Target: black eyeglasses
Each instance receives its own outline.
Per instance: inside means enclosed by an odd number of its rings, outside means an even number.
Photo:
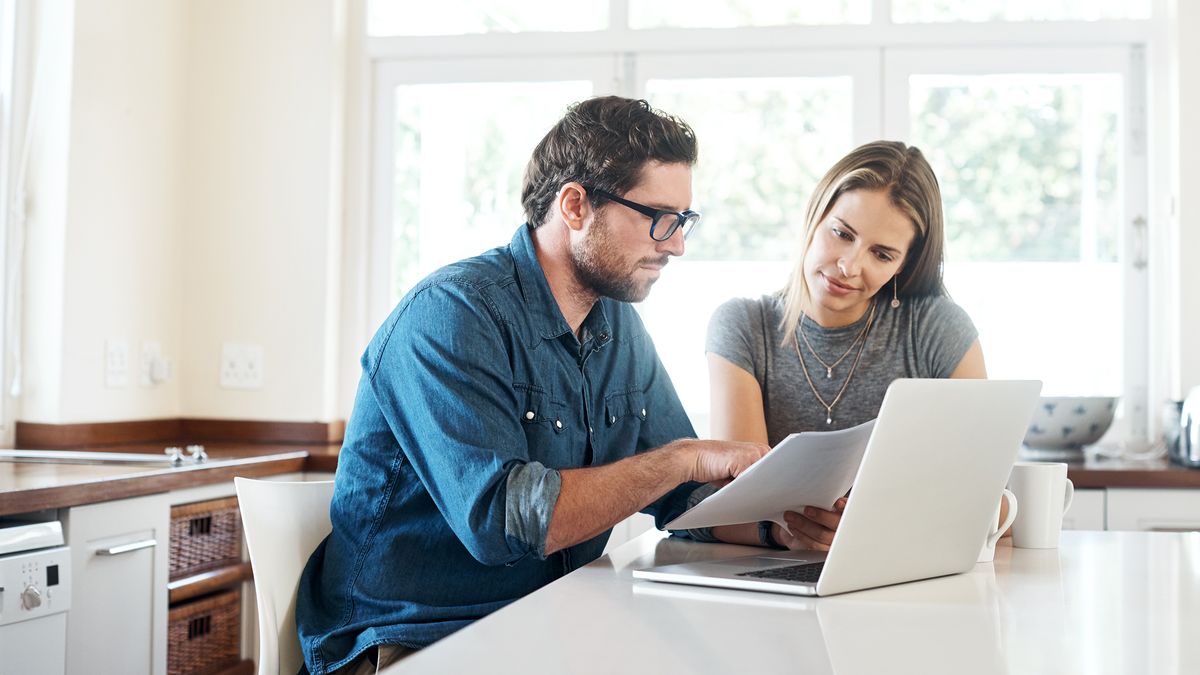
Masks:
[[[682,228],[684,240],[688,237],[700,220],[701,214],[690,209],[682,212],[677,212],[657,209],[622,198],[601,189],[583,186],[585,190],[599,196],[630,208],[651,218],[650,237],[657,241],[668,241],[676,231]]]

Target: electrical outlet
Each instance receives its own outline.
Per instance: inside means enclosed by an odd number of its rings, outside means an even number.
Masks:
[[[264,358],[264,351],[261,345],[252,343],[224,342],[222,346],[222,352],[219,375],[221,387],[231,389],[262,389],[265,377],[263,362]]]
[[[105,386],[111,388],[119,388],[129,386],[129,349],[127,340],[110,338],[105,341]]]
[[[139,366],[139,384],[144,387],[149,387],[157,385],[167,380],[170,375],[170,362],[162,356],[160,343],[150,340],[141,342],[141,348]]]

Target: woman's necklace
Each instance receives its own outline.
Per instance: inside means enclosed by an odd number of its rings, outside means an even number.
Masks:
[[[841,356],[831,364],[827,364],[813,348],[804,330],[804,324],[806,316],[803,312],[800,320],[799,331],[802,339],[810,352],[822,366],[826,368],[827,374],[827,379],[832,379],[832,370],[836,367],[847,357],[859,340],[863,339],[874,315],[875,307],[873,303],[871,307],[871,312],[867,322],[855,338]]]
[[[820,403],[827,410],[826,425],[832,424],[832,408],[840,401],[848,386],[857,368],[866,344],[866,337],[873,322],[875,307],[872,303],[872,310],[862,334],[863,338],[855,359],[845,381],[837,394],[831,402],[827,402],[818,391],[813,382],[809,373],[799,345],[799,341],[794,338],[794,343],[801,366],[811,391]]]

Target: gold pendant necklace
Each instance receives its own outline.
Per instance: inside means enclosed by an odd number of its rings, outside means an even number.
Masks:
[[[799,329],[800,335],[809,351],[818,362],[826,369],[827,379],[832,379],[832,370],[840,364],[848,355],[859,341],[864,338],[874,315],[875,307],[872,303],[870,315],[867,322],[841,356],[831,364],[827,364],[813,348],[804,330],[804,323],[807,316],[802,312],[800,320]]]
[[[799,341],[793,336],[794,346],[808,385],[816,398],[827,411],[826,424],[832,425],[832,408],[839,402],[846,391],[859,363],[866,344],[866,337],[873,322],[875,305],[872,303],[872,310],[862,334],[863,338],[846,379],[839,391],[831,402],[827,402],[818,391],[811,378],[800,348]]]

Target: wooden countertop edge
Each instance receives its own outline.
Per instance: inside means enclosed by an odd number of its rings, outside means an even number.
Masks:
[[[221,459],[219,466],[202,466],[152,470],[55,487],[0,493],[0,515],[4,515],[95,503],[230,481],[235,477],[258,477],[297,472],[335,473],[338,462],[338,452],[313,452],[298,450],[236,459]],[[1134,488],[1183,488],[1200,489],[1200,470],[1183,468],[1174,465],[1121,468],[1100,468],[1069,464],[1068,475],[1077,489]]]
[[[1099,488],[1187,488],[1200,489],[1200,470],[1177,467],[1162,468],[1158,467],[1113,469],[1087,468],[1070,466],[1068,470],[1068,476],[1076,489]]]
[[[332,473],[336,472],[338,461],[338,452],[310,453],[306,461],[304,470],[311,472],[325,472]]]
[[[304,471],[309,454],[304,451],[296,451],[221,461],[219,465],[156,469],[62,486],[0,493],[0,515],[31,512],[44,509],[61,508],[139,496],[229,481],[236,477],[258,477]]]

